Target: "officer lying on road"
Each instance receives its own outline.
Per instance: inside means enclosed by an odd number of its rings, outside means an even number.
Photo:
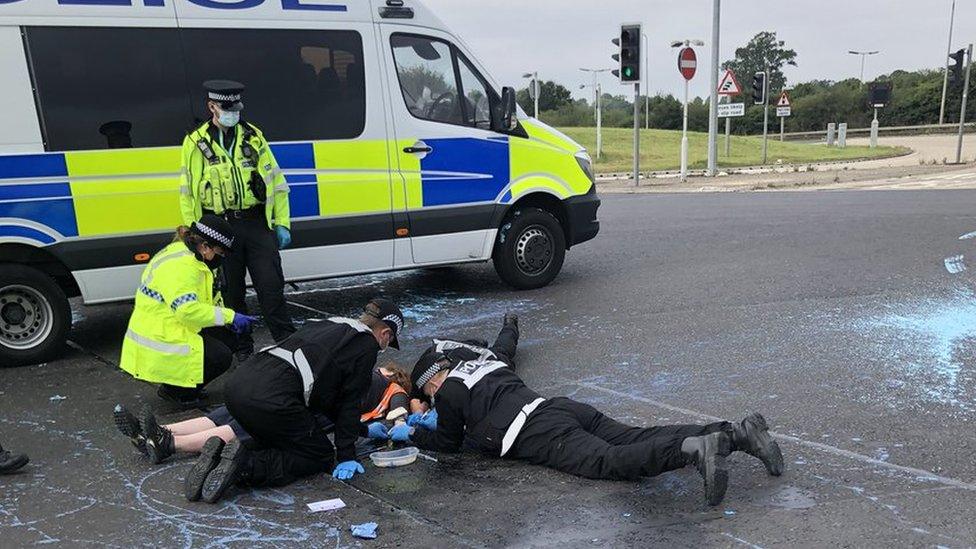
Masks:
[[[122,348],[120,368],[138,379],[161,384],[158,394],[162,398],[189,406],[197,405],[205,395],[201,388],[228,370],[231,364],[234,334],[247,330],[255,319],[224,307],[213,271],[219,268],[225,255],[230,254],[235,245],[232,230],[226,221],[213,215],[206,215],[189,227],[179,227],[174,241],[154,256],[144,270]]]
[[[719,422],[706,425],[671,425],[646,428],[632,427],[617,422],[590,406],[564,397],[545,399],[529,388],[508,364],[495,359],[454,360],[435,355],[418,362],[411,376],[415,386],[434,403],[435,419],[394,427],[388,434],[393,441],[411,442],[423,449],[447,452],[461,451],[462,443],[491,455],[515,458],[588,478],[628,480],[651,476],[694,464],[704,480],[706,501],[717,506],[723,499],[727,487],[728,473],[725,458],[733,451],[742,451],[761,459],[770,475],[782,475],[783,459],[778,445],[768,433],[765,419],[759,414],[752,414],[739,423]]]
[[[250,274],[265,321],[275,341],[280,342],[294,331],[284,297],[284,281],[279,250],[288,246],[291,240],[288,186],[266,139],[256,126],[241,119],[244,85],[234,81],[211,80],[203,83],[207,94],[207,108],[212,118],[193,131],[185,138],[182,149],[181,212],[186,226],[208,212],[223,217],[231,224],[238,252],[226,261],[224,271],[227,283],[226,302],[234,310],[246,313],[245,296],[245,274]],[[253,340],[249,331],[240,335],[234,351],[239,360],[245,360],[253,351]]]
[[[399,349],[398,339],[403,327],[403,316],[398,307],[386,299],[374,299],[367,304],[359,320],[337,317],[324,321],[310,322],[277,346],[265,349],[239,366],[226,383],[225,392],[228,411],[254,439],[259,447],[245,450],[238,439],[225,444],[220,437],[213,437],[206,442],[200,456],[185,479],[185,493],[191,501],[199,499],[212,503],[218,500],[229,485],[238,481],[254,486],[283,486],[299,478],[327,470],[337,460],[332,476],[345,480],[365,471],[356,460],[355,442],[361,432],[360,405],[367,392],[378,353],[390,346]],[[329,440],[315,413],[325,414],[335,425],[335,448]]]

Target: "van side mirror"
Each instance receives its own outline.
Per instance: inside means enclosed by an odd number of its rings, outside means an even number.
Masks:
[[[510,87],[503,87],[501,94],[501,99],[492,122],[494,131],[505,133],[515,130],[518,126],[516,99],[516,93],[514,88]]]

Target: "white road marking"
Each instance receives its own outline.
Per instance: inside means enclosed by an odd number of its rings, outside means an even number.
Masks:
[[[787,441],[835,455],[876,466],[898,471],[912,475],[921,480],[931,480],[945,485],[972,491],[976,491],[976,484],[936,474],[922,469],[899,465],[847,450],[828,445],[770,431],[772,435],[778,439]],[[583,382],[576,385],[583,387],[630,399],[662,408],[674,412],[697,417],[713,422],[728,420],[692,410],[671,405],[665,403],[592,384]]]

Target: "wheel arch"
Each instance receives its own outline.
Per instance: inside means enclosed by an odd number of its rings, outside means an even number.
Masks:
[[[36,268],[52,277],[68,298],[81,295],[81,290],[70,269],[54,254],[43,248],[24,243],[10,242],[0,243],[0,263],[20,264]]]
[[[562,228],[568,250],[570,238],[569,216],[563,199],[550,191],[545,189],[539,189],[523,196],[511,204],[498,209],[496,217],[493,221],[493,227],[500,228],[512,213],[522,208],[534,207],[548,212],[556,218]],[[495,246],[499,245],[496,238]]]

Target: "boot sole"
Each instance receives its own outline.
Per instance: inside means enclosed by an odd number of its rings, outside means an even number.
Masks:
[[[244,456],[244,450],[239,441],[235,440],[225,445],[220,455],[220,462],[209,472],[204,483],[201,498],[204,502],[213,503],[219,500],[228,487],[233,483]]]
[[[729,437],[723,433],[714,433],[705,437],[704,468],[702,475],[704,479],[706,500],[709,506],[718,506],[723,500],[727,490],[729,475],[725,456],[731,451],[731,442]]]
[[[205,482],[209,473],[216,467],[220,459],[225,443],[218,437],[210,437],[205,443],[198,458],[187,474],[184,481],[184,494],[187,500],[193,502],[200,500]]]
[[[140,423],[145,441],[146,453],[152,464],[160,464],[172,454],[164,454],[155,444],[153,440],[152,431],[163,429],[159,425],[149,406],[146,406],[142,411],[140,419]]]
[[[782,476],[784,469],[784,462],[781,450],[778,444],[768,432],[768,425],[764,417],[758,413],[754,413],[743,422],[752,425],[746,428],[751,431],[753,427],[756,432],[749,434],[754,434],[757,445],[757,447],[750,453],[762,461],[768,473],[772,476]]]
[[[127,437],[136,449],[143,455],[148,456],[144,437],[140,426],[138,420],[124,409],[118,408],[113,411],[113,419],[116,426],[120,433]],[[138,426],[138,433],[134,430]]]
[[[29,457],[25,455],[20,455],[16,459],[0,468],[0,474],[10,474],[15,472],[22,468],[30,462]]]

